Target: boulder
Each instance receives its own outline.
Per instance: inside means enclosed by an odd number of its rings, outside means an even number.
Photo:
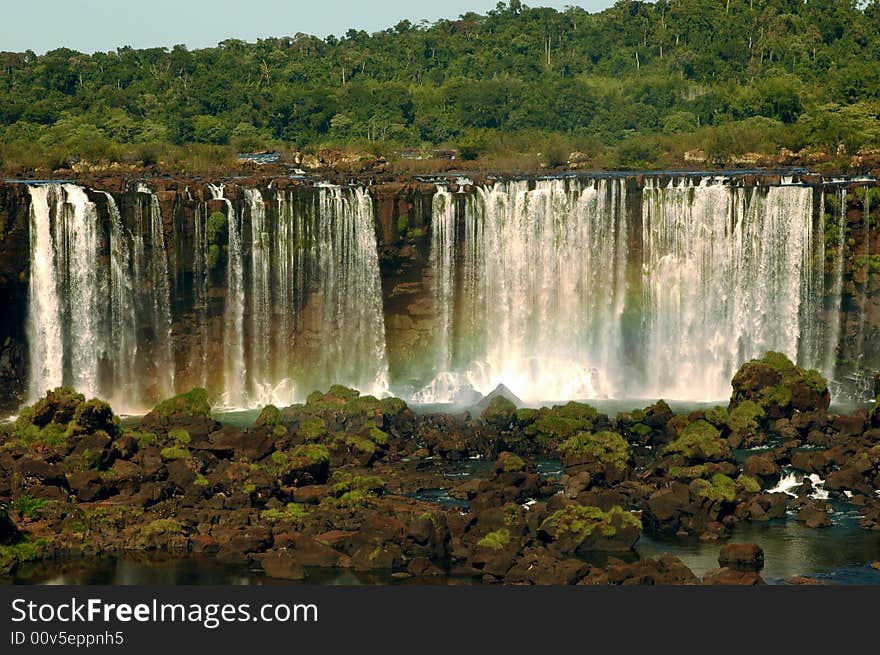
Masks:
[[[765,582],[755,571],[742,571],[725,567],[711,570],[703,576],[703,584],[708,585],[741,586],[756,586],[765,584]]]
[[[759,545],[751,543],[729,543],[722,547],[718,560],[720,566],[733,569],[740,571],[760,571],[764,565],[764,551]]]

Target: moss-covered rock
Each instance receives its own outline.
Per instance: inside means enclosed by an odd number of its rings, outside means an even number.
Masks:
[[[541,446],[548,449],[553,449],[559,446],[562,442],[580,432],[592,432],[598,413],[596,409],[587,404],[572,401],[564,405],[550,408],[541,408],[532,418],[532,422],[525,426],[524,430],[527,435],[534,437]]]
[[[677,439],[668,444],[664,449],[664,453],[681,460],[681,464],[722,461],[730,457],[730,449],[726,441],[722,439],[720,431],[710,423],[703,419],[699,419],[686,425]]]
[[[543,521],[539,529],[539,536],[550,542],[558,552],[566,554],[594,551],[626,551],[631,549],[637,541],[642,528],[641,519],[618,506],[611,507],[607,512],[598,507],[571,504],[556,511]]]
[[[170,417],[176,415],[194,416],[203,417],[210,417],[211,408],[209,400],[209,395],[206,389],[202,388],[194,388],[187,392],[176,395],[157,404],[150,413],[162,417]]]
[[[499,429],[505,429],[510,426],[517,411],[516,405],[512,401],[501,395],[495,395],[490,401],[481,414],[482,421]]]
[[[511,536],[510,531],[506,528],[501,528],[501,529],[488,533],[478,541],[477,545],[478,547],[496,551],[501,550],[507,546],[511,541]]]
[[[282,423],[283,415],[280,409],[274,405],[269,404],[265,406],[261,411],[254,423],[254,427],[270,427],[274,428]]]
[[[761,358],[747,362],[741,367],[732,380],[733,391],[729,407],[731,411],[745,401],[752,401],[758,404],[769,419],[789,417],[796,411],[804,412],[818,410],[827,410],[830,403],[830,393],[825,379],[817,371],[804,369],[793,364],[784,354],[776,352],[768,352]]]
[[[97,434],[106,435],[112,439],[122,434],[119,418],[114,414],[110,406],[103,401],[95,398],[86,401],[84,396],[68,387],[59,387],[49,392],[42,398],[32,405],[21,409],[20,414],[12,428],[12,437],[24,444],[54,447],[66,444],[73,437]]]
[[[609,431],[602,431],[596,433],[580,432],[562,442],[558,447],[566,470],[577,467],[588,471],[593,478],[603,477],[610,482],[616,482],[620,480],[631,464],[631,449],[628,443],[620,434]]]

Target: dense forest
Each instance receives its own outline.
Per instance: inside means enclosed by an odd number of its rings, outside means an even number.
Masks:
[[[360,150],[392,157],[403,149],[425,153],[437,148],[457,151],[461,159],[541,152],[543,165],[561,165],[574,150],[598,166],[657,166],[698,147],[717,163],[738,152],[822,151],[842,162],[861,149],[880,146],[880,0],[623,0],[595,15],[580,8],[532,8],[513,0],[485,14],[468,13],[456,19],[417,24],[405,21],[373,35],[352,28],[344,36],[320,38],[303,34],[248,43],[229,39],[212,48],[189,51],[185,46],[84,54],[61,48],[44,54],[0,52],[0,162],[6,170],[67,167],[76,161],[150,163],[173,159],[183,168],[224,162],[237,152],[268,148],[311,151],[321,148]],[[277,25],[279,33],[297,27]]]

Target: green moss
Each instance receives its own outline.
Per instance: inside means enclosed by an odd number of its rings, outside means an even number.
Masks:
[[[327,434],[326,422],[320,418],[310,418],[302,421],[298,427],[297,431],[302,437],[308,441],[317,441],[323,439]]]
[[[687,425],[678,438],[666,446],[665,452],[669,454],[679,454],[689,459],[701,458],[706,459],[727,456],[728,448],[726,444],[720,437],[720,433],[714,426],[701,418]]]
[[[188,431],[182,428],[173,428],[168,433],[168,437],[174,441],[179,446],[185,446],[191,443],[191,437]]]
[[[592,456],[598,463],[610,465],[617,469],[622,471],[628,466],[631,453],[629,445],[622,436],[614,432],[604,431],[597,433],[591,433],[581,432],[567,439],[559,445],[559,451],[564,455],[585,455]]]
[[[539,410],[530,408],[520,408],[522,409],[517,409],[514,415],[516,423],[521,426],[525,426],[530,424],[536,420],[539,414]]]
[[[318,444],[304,444],[296,447],[292,452],[294,457],[303,458],[314,463],[329,462],[330,456],[329,451],[325,446]]]
[[[758,493],[762,490],[760,483],[753,477],[742,474],[737,478],[736,483],[737,488],[747,493]]]
[[[188,458],[190,455],[190,451],[186,448],[175,446],[164,447],[160,452],[162,459],[169,461]]]
[[[506,527],[501,529],[491,532],[478,541],[477,546],[483,548],[487,548],[493,550],[501,550],[511,542],[511,536],[509,531]]]
[[[394,397],[390,397],[388,398],[383,398],[379,403],[379,407],[382,414],[389,417],[396,417],[408,409],[407,404],[401,399]]]
[[[730,417],[726,408],[721,406],[717,406],[705,411],[705,420],[715,426],[719,428],[723,426],[728,425],[730,421]]]
[[[719,501],[734,502],[736,495],[736,482],[728,476],[720,473],[715,473],[710,480],[706,480],[702,479],[696,480],[692,483],[696,491],[696,496],[715,501]]]
[[[405,235],[408,230],[409,226],[409,218],[408,214],[404,212],[400,214],[396,222],[398,234],[402,236]]]
[[[206,236],[209,244],[220,245],[226,242],[228,238],[228,230],[227,217],[223,212],[215,211],[207,218],[206,225]]]
[[[254,423],[255,426],[263,426],[274,427],[280,424],[282,421],[283,416],[281,410],[271,404],[264,407]]]
[[[551,514],[542,525],[543,530],[554,531],[557,535],[568,533],[582,541],[599,529],[604,537],[612,537],[616,535],[618,527],[631,526],[641,531],[642,527],[640,519],[619,506],[613,506],[606,512],[598,507],[572,504]]]
[[[0,571],[6,571],[21,563],[33,561],[37,559],[38,555],[38,547],[49,542],[45,540],[38,540],[37,542],[23,541],[13,545],[0,546]]]
[[[673,466],[669,471],[670,477],[680,480],[691,480],[704,477],[707,473],[707,467],[703,464],[698,464],[700,465],[681,467],[683,466]]]
[[[801,374],[801,379],[806,386],[818,393],[823,394],[828,390],[827,381],[818,371],[811,369],[807,370],[803,370]]]
[[[220,245],[212,244],[208,248],[206,259],[206,263],[209,269],[216,270],[220,265],[222,260],[223,250]]]
[[[276,425],[272,428],[272,435],[279,438],[285,436],[286,436],[288,432],[286,427],[280,424]]]
[[[728,424],[732,431],[739,431],[754,430],[758,428],[760,420],[765,417],[765,413],[762,407],[756,402],[749,400],[745,400],[732,410],[729,415]],[[789,393],[789,403],[790,401],[790,391]]]
[[[781,409],[784,409],[790,406],[792,399],[792,393],[790,388],[784,384],[781,384],[766,388],[761,391],[761,403],[765,406],[775,405]]]
[[[201,487],[205,487],[209,486],[209,481],[205,476],[201,474],[197,474],[197,475],[194,481],[194,485]]]
[[[144,432],[137,430],[127,430],[123,433],[134,439],[140,449],[146,448],[155,444],[157,438],[156,434],[149,432]]]
[[[345,439],[345,444],[350,448],[355,451],[366,454],[371,454],[375,453],[377,448],[375,443],[368,439],[355,435],[348,435]]]
[[[782,375],[785,376],[793,372],[796,367],[786,355],[782,353],[773,351],[768,351],[763,357],[756,361],[765,364],[769,366]]]
[[[183,529],[182,524],[177,520],[169,518],[156,519],[144,525],[140,528],[139,532],[142,537],[149,537],[163,535],[177,535],[182,533]]]
[[[385,483],[383,479],[377,476],[356,476],[349,474],[334,474],[333,479],[333,483],[328,492],[329,495],[338,498],[350,492],[355,491],[363,492],[368,494],[379,495],[384,491]]]
[[[206,389],[202,388],[194,388],[194,389],[165,400],[154,407],[153,412],[160,416],[170,416],[174,414],[183,414],[191,416],[197,416],[210,417],[211,408],[208,399],[208,393]]]
[[[646,437],[651,434],[652,430],[649,426],[643,423],[637,423],[629,428],[629,432],[639,437]]]
[[[499,427],[503,427],[507,425],[511,422],[516,411],[516,406],[513,402],[501,395],[495,395],[481,413],[481,418],[486,422]]]
[[[276,508],[267,509],[261,512],[260,517],[263,522],[273,525],[281,523],[291,523],[299,526],[309,514],[308,509],[303,505],[295,503],[289,503],[284,509]]]
[[[242,490],[245,495],[251,495],[256,492],[256,485],[253,483],[246,483],[242,488]]]
[[[370,427],[369,430],[369,436],[372,441],[377,445],[381,446],[385,446],[388,444],[389,438],[388,434],[376,427]]]
[[[506,457],[503,459],[502,466],[502,470],[506,472],[515,472],[524,470],[526,465],[524,461],[518,456],[512,453],[508,453]]]
[[[599,414],[592,406],[582,403],[570,402],[565,405],[551,408],[542,408],[538,413],[533,423],[525,427],[525,434],[535,437],[542,446],[552,447],[580,432],[590,432],[593,428],[593,423]]]
[[[327,395],[345,402],[349,402],[359,397],[360,395],[359,391],[355,389],[346,387],[342,385],[332,385],[328,391]]]
[[[21,512],[27,518],[33,520],[38,518],[41,510],[48,504],[48,500],[36,498],[28,494],[21,496],[11,503],[11,507]]]

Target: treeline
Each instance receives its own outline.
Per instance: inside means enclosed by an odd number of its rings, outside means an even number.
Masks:
[[[212,48],[189,51],[184,46],[84,54],[61,48],[37,57],[33,52],[0,54],[0,157],[5,165],[61,167],[81,158],[93,162],[121,160],[152,162],[159,158],[196,156],[223,161],[234,151],[286,146],[300,149],[357,147],[388,155],[400,148],[452,147],[468,158],[495,152],[544,152],[553,161],[572,148],[609,165],[649,165],[686,148],[703,148],[713,159],[740,152],[813,149],[842,155],[880,144],[880,0],[660,0],[654,3],[624,0],[595,15],[579,9],[530,8],[513,0],[484,15],[473,13],[431,24],[403,22],[372,35],[356,30],[323,39],[303,34],[248,43],[229,39]]]

